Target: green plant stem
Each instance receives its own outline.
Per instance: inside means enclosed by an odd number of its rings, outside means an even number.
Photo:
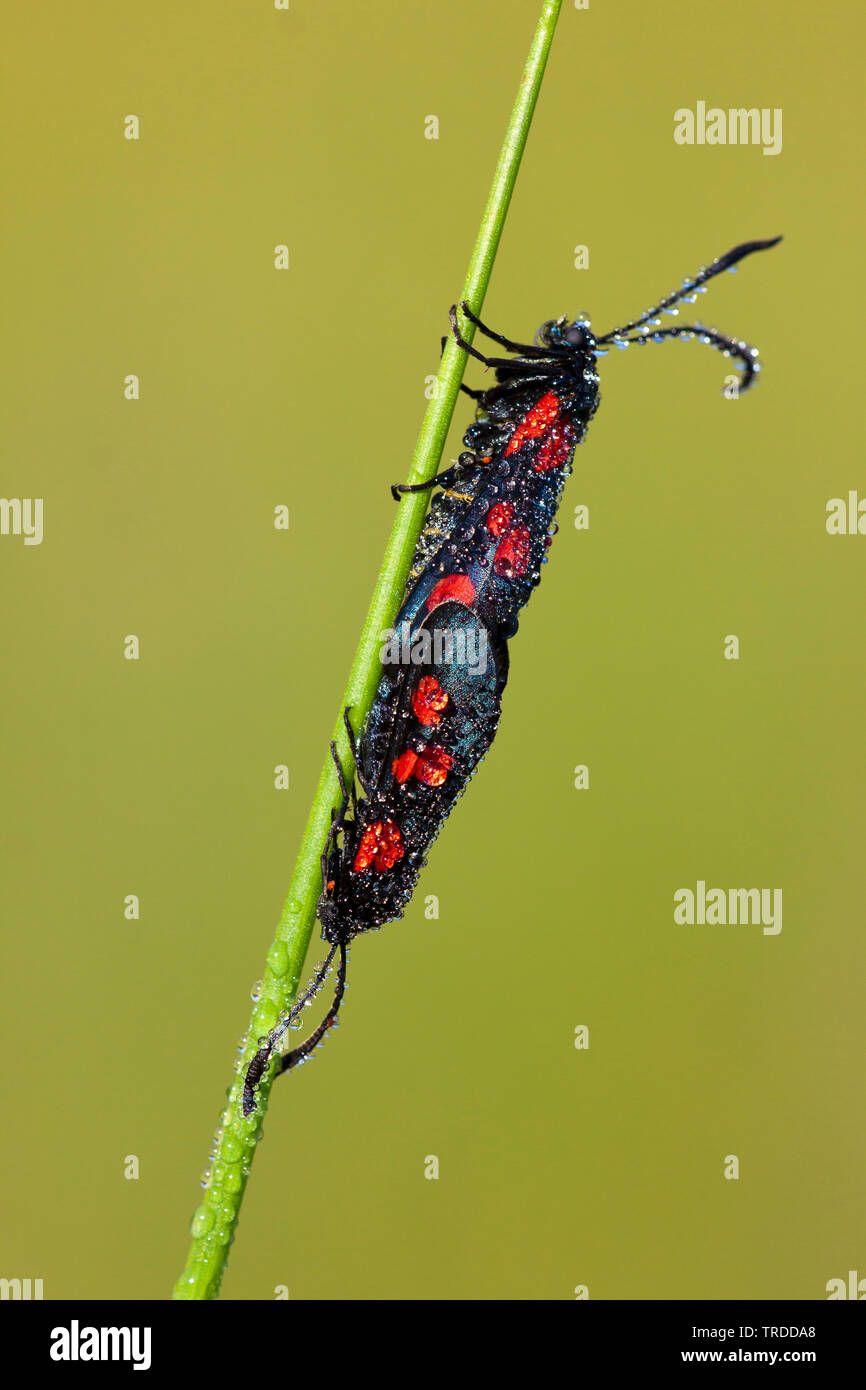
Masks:
[[[220,1121],[202,1201],[190,1226],[193,1239],[186,1266],[174,1289],[174,1298],[200,1300],[217,1297],[268,1100],[273,1075],[266,1073],[258,1092],[258,1110],[245,1120],[239,1107],[243,1075],[258,1046],[257,1038],[268,1033],[296,997],[315,920],[316,905],[321,889],[320,855],[329,827],[332,807],[339,804],[339,785],[330,755],[321,772],[286,901],[267,958],[262,987]],[[392,623],[401,599],[430,494],[404,495],[399,505],[332,735],[345,768],[351,768],[351,753],[342,720],[342,709],[351,707],[353,727],[361,729],[380,677],[380,633]],[[484,299],[561,6],[561,0],[544,0],[461,296],[479,314]],[[437,471],[467,357],[449,336],[440,363],[436,390],[426,412],[407,479],[411,484],[428,480]],[[473,326],[464,322],[462,333],[471,342]]]

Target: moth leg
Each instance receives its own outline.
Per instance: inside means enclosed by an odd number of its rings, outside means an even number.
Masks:
[[[449,316],[453,337],[457,344],[471,356],[480,361],[486,366],[491,366],[493,361],[476,349],[463,338],[457,323],[456,306],[452,305],[449,310]]]
[[[533,345],[518,343],[492,330],[477,316],[473,313],[466,301],[462,301],[460,306],[465,316],[488,338],[504,347],[508,350],[526,356],[543,356],[547,354],[547,350]]]
[[[335,742],[332,740],[330,743],[330,748],[332,759],[335,765],[342,795],[342,805],[340,815],[344,815],[349,803],[350,795],[346,782],[344,773]]]
[[[342,795],[342,802],[337,818],[338,823],[337,829],[342,828],[346,811],[351,800],[354,814],[357,814],[357,800],[353,777],[351,788],[347,787],[346,781],[335,742],[331,741],[330,747],[333,760],[336,768]],[[347,712],[344,710],[344,721],[347,721]],[[329,840],[334,831],[333,822]]]
[[[346,706],[343,713],[343,720],[346,730],[355,768],[355,775],[365,795],[369,798],[370,792],[361,770],[356,737],[349,718],[351,706]],[[353,807],[357,814],[357,803],[353,790]]]
[[[453,465],[426,482],[413,485],[400,484],[392,486],[391,490],[394,500],[399,500],[400,494],[421,492],[438,485],[444,488],[448,488],[458,481],[459,477],[463,472],[489,463],[489,458],[483,458],[470,450],[464,450]]]
[[[344,806],[338,812],[337,808],[331,808],[331,821],[321,858],[323,869],[323,883],[327,877],[326,869],[330,850],[336,836],[343,827]]]
[[[349,717],[351,706],[346,706],[343,712],[343,720],[353,758],[357,765],[357,745],[354,730],[351,724]]]
[[[448,487],[455,482],[458,474],[461,470],[457,465],[453,465],[425,482],[412,485],[404,484],[391,485],[391,492],[395,501],[399,501],[402,493],[419,493],[430,490],[435,486]]]
[[[330,862],[332,849],[337,835],[344,827],[345,804],[339,809],[331,807],[331,822],[322,853],[320,857],[320,863],[323,894],[328,891],[329,876],[331,867]],[[335,872],[335,878],[339,873],[339,866],[341,859],[341,852],[337,847],[337,868]]]
[[[487,367],[507,369],[513,373],[523,367],[535,372],[541,370],[553,375],[559,370],[559,366],[550,360],[549,354],[545,351],[527,346],[527,353],[537,354],[535,358],[525,357],[513,358],[487,357],[464,339],[457,324],[456,307],[452,306],[449,312],[452,326],[452,333],[457,344],[471,356],[480,361]],[[488,395],[486,391],[481,395]]]
[[[350,801],[354,801],[354,783],[350,792],[346,784],[342,766],[340,762],[335,743],[331,741],[330,745],[331,755],[335,765],[341,789],[342,802],[339,808],[331,807],[331,821],[320,860],[322,872],[322,879],[323,885],[327,883],[328,875],[328,862],[331,848],[336,836],[343,828],[345,821],[345,817]]]
[[[483,392],[469,387],[461,382],[459,390],[473,400],[479,400],[484,393]],[[440,356],[448,339],[445,334],[441,339],[440,352]]]

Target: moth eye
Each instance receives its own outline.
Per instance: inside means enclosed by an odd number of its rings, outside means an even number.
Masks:
[[[576,326],[573,326],[567,330],[564,336],[566,341],[572,346],[579,347],[585,345],[585,334],[583,329]]]

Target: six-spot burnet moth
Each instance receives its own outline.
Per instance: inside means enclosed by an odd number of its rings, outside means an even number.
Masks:
[[[517,630],[519,613],[538,583],[565,478],[600,400],[596,361],[613,346],[696,338],[742,364],[739,393],[750,386],[758,370],[756,349],[696,323],[663,327],[659,315],[695,298],[708,281],[753,252],[777,245],[780,238],[741,244],[712,263],[643,315],[599,337],[585,320],[555,319],[541,325],[534,344],[517,343],[489,329],[463,304],[464,315],[512,357],[490,357],[464,342],[452,307],[452,334],[466,352],[495,371],[495,384],[484,390],[461,389],[478,403],[476,419],[464,436],[465,451],[455,464],[425,484],[394,486],[394,496],[440,486],[414,554],[403,605],[396,620],[392,647],[358,745],[345,715],[361,796],[348,784],[332,743],[342,794],[322,854],[323,887],[317,911],[329,953],[305,994],[261,1043],[248,1069],[243,1090],[244,1115],[256,1109],[255,1090],[283,1036],[320,987],[339,952],[336,991],[329,1012],[308,1039],[279,1058],[280,1073],[307,1059],[336,1020],[345,989],[348,945],[356,935],[401,916],[438,831],[495,737],[508,670],[508,641]]]

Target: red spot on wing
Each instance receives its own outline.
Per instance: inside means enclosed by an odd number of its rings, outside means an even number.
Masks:
[[[449,696],[441,687],[435,676],[425,675],[420,680],[412,695],[411,700],[413,711],[421,724],[432,728],[440,722],[441,714],[448,704]]]
[[[539,438],[554,422],[559,412],[559,400],[553,392],[547,392],[517,425],[505,450],[506,457],[519,448],[528,440]]]
[[[424,750],[419,756],[415,774],[418,779],[424,784],[432,787],[441,785],[445,782],[447,774],[453,763],[453,757],[442,748],[437,745]]]
[[[510,530],[500,541],[494,557],[493,567],[496,574],[505,578],[513,578],[524,574],[528,567],[531,551],[531,533],[525,525],[518,525]]]
[[[534,463],[535,471],[546,471],[562,466],[566,461],[575,439],[575,429],[568,417],[556,422],[547,438],[542,442]]]
[[[459,574],[444,577],[437,582],[426,602],[426,606],[429,611],[440,604],[450,600],[469,606],[473,601],[475,594],[475,586],[468,576]]]
[[[406,750],[392,763],[392,770],[397,783],[405,783],[413,775],[425,785],[433,787],[442,785],[453,763],[453,757],[441,746],[435,745],[424,749],[417,753],[412,750]]]
[[[353,866],[353,872],[362,872],[372,865],[379,874],[390,869],[405,853],[400,829],[392,819],[382,821],[378,821],[367,827],[363,833]]]
[[[488,513],[486,524],[489,532],[493,537],[499,537],[506,531],[511,522],[514,512],[514,505],[510,502],[504,501],[493,504]]]
[[[418,762],[418,754],[412,750],[406,749],[392,764],[392,772],[395,779],[398,783],[405,783],[411,776],[415,769]]]

